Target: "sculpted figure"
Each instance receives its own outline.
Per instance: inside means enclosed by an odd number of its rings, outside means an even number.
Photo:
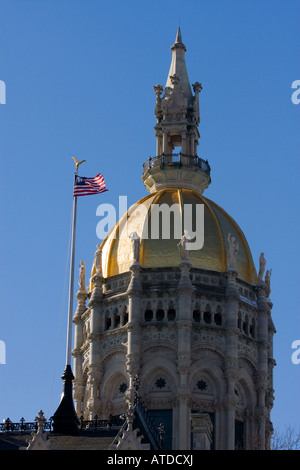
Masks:
[[[188,235],[188,231],[184,229],[184,233],[180,240],[180,241],[177,246],[179,250],[180,254],[182,260],[188,260],[189,256],[189,251],[187,248],[187,244],[190,240],[190,238]]]
[[[269,298],[270,296],[271,291],[270,284],[271,274],[271,270],[267,270],[266,273],[265,277],[266,291],[266,297]]]
[[[94,261],[95,265],[96,273],[101,275],[102,273],[102,253],[101,246],[99,245],[97,245],[97,251],[95,252]]]
[[[158,84],[159,85],[154,86],[154,90],[156,95],[156,102],[155,111],[155,115],[157,118],[158,122],[160,121],[162,117],[161,106],[161,95],[163,91],[163,87],[162,86]]]
[[[140,253],[140,238],[136,231],[130,234],[129,237],[131,239],[132,245],[132,249],[134,261],[135,262],[139,263]]]
[[[259,266],[258,281],[262,281],[265,269],[266,264],[266,260],[264,256],[264,252],[263,254],[262,252],[259,258]]]
[[[228,239],[229,257],[229,265],[230,267],[234,267],[236,266],[237,256],[239,248],[239,245],[234,236],[231,236],[230,232],[228,235]]]
[[[79,282],[78,282],[80,289],[85,290],[85,265],[84,261],[81,261],[81,263],[79,275]]]

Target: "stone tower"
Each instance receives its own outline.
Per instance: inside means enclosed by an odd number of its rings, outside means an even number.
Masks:
[[[272,323],[269,278],[264,278],[265,260],[262,252],[257,273],[246,238],[237,224],[220,206],[201,195],[210,183],[210,165],[197,155],[200,115],[198,98],[203,86],[197,82],[190,86],[185,61],[185,48],[179,28],[172,48],[172,60],[165,88],[155,85],[156,103],[155,107],[157,154],[144,164],[143,181],[149,193],[129,209],[96,251],[88,292],[81,286],[77,294],[78,305],[74,318],[75,329],[74,362],[74,399],[78,416],[106,418],[126,413],[135,396],[137,378],[139,383],[138,394],[154,423],[164,425],[164,448],[186,450],[199,447],[196,434],[205,424],[212,449],[268,448],[272,427],[270,416],[273,399],[272,371],[274,364],[272,348],[274,328]]]

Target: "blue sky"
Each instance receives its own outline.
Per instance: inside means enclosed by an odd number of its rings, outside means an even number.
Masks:
[[[256,265],[261,251],[265,252],[268,267],[272,269],[273,320],[277,331],[274,341],[274,355],[277,364],[274,370],[275,399],[272,417],[275,428],[299,425],[299,389],[300,366],[292,363],[292,342],[300,339],[300,315],[298,293],[300,283],[299,162],[299,140],[300,106],[292,103],[292,81],[300,80],[299,59],[300,40],[299,24],[300,0],[200,0],[102,1],[88,0],[0,0],[0,79],[6,83],[6,104],[0,106],[0,207],[1,221],[0,244],[0,287],[1,291],[0,338],[6,344],[6,364],[0,364],[0,418],[33,420],[41,408],[49,418],[57,408],[62,388],[60,376],[64,369],[68,288],[69,244],[73,179],[73,155],[88,161],[81,168],[81,176],[94,176],[100,171],[105,177],[109,191],[99,196],[82,197],[78,202],[76,268],[83,258],[90,273],[96,245],[97,206],[102,203],[118,204],[119,195],[127,195],[129,206],[147,193],[141,179],[143,162],[155,155],[154,118],[155,95],[152,87],[158,83],[165,85],[171,59],[170,47],[174,41],[179,23],[187,50],[186,61],[191,84],[199,80],[204,87],[200,97],[201,114],[199,156],[209,160],[212,170],[212,182],[205,195],[220,205],[234,217],[247,237]]]

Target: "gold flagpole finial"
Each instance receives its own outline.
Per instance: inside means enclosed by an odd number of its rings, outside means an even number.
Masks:
[[[75,163],[75,168],[77,172],[79,165],[80,165],[87,160],[83,160],[79,162],[78,163],[77,159],[74,157],[71,158],[73,159]]]

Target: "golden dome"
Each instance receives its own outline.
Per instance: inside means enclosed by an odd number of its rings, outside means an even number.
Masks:
[[[250,283],[256,283],[256,271],[247,241],[243,233],[235,221],[219,206],[195,191],[187,189],[166,188],[146,196],[133,205],[117,223],[103,242],[101,246],[102,250],[102,269],[104,278],[128,272],[133,261],[132,246],[129,234],[136,231],[141,239],[140,262],[142,268],[156,268],[175,267],[179,265],[181,260],[178,248],[179,239],[174,237],[174,231],[171,225],[170,237],[165,239],[161,236],[157,239],[150,235],[151,229],[145,238],[143,234],[151,219],[153,205],[166,204],[170,206],[177,203],[182,215],[186,204],[194,205],[199,204],[204,204],[204,243],[202,248],[198,250],[190,250],[189,259],[193,267],[220,272],[225,272],[228,268],[228,233],[234,236],[239,245],[236,267],[239,277]],[[195,223],[192,227],[195,231]],[[95,272],[93,267],[92,276]]]

